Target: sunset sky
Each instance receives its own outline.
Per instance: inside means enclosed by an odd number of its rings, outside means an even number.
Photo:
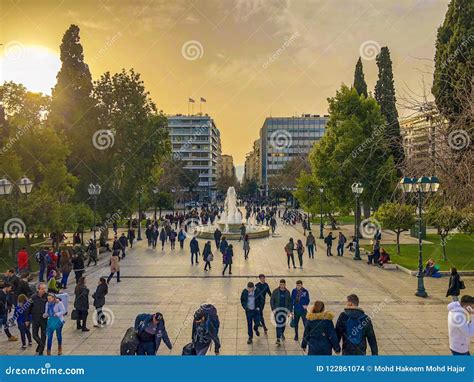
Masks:
[[[327,114],[327,97],[333,96],[342,83],[351,84],[357,58],[362,54],[365,74],[369,89],[373,90],[377,75],[374,57],[379,46],[389,46],[392,56],[397,95],[399,99],[411,92],[421,95],[423,79],[428,90],[431,86],[432,63],[437,27],[442,23],[449,0],[172,0],[140,0],[128,1],[94,0],[68,1],[30,0],[0,0],[0,59],[3,80],[16,80],[35,90],[46,90],[54,85],[58,62],[59,46],[64,32],[71,23],[79,25],[86,60],[95,80],[105,71],[117,72],[123,68],[133,68],[139,72],[158,107],[168,114],[188,113],[187,97],[208,99],[202,110],[212,116],[221,132],[223,153],[233,155],[236,164],[241,166],[266,116],[289,116],[302,113]],[[197,102],[193,111],[200,110]]]

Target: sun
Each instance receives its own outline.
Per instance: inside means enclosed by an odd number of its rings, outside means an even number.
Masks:
[[[54,86],[56,82],[56,76],[61,66],[61,62],[57,53],[43,46],[37,45],[24,45],[17,41],[11,41],[0,47],[0,84],[6,81],[10,81],[23,84],[29,91],[42,93],[51,95],[51,90]]]

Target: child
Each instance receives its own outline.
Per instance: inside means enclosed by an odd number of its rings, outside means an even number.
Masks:
[[[32,347],[32,338],[30,330],[29,322],[31,322],[31,315],[26,314],[28,309],[27,300],[27,296],[21,293],[18,297],[17,304],[15,308],[14,317],[16,317],[17,321],[18,328],[20,332],[21,339],[22,345],[22,349],[26,349],[26,339],[28,339],[28,345]],[[28,325],[25,323],[28,322]]]

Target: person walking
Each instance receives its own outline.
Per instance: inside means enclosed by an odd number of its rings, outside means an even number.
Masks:
[[[353,294],[347,296],[347,303],[346,307],[339,317],[336,324],[336,332],[339,343],[342,339],[342,355],[366,355],[367,343],[368,343],[371,349],[372,355],[378,355],[378,349],[377,342],[371,319],[364,312],[359,306],[359,299],[357,295]]]
[[[316,245],[316,241],[314,236],[310,230],[308,233],[308,235],[306,238],[306,246],[308,249],[308,254],[310,259],[314,259],[314,253]]]
[[[216,308],[210,304],[204,304],[195,312],[192,329],[192,345],[196,355],[201,356],[206,355],[212,343],[214,343],[214,350],[216,355],[219,354],[221,345],[218,333],[219,329],[220,323]]]
[[[173,348],[167,332],[163,315],[157,311],[155,314],[151,314],[143,313],[138,315],[135,320],[135,328],[139,342],[137,350],[137,355],[145,355],[152,356],[156,354],[163,340],[170,351]]]
[[[110,269],[110,273],[107,279],[107,283],[108,285],[116,272],[117,275],[117,283],[121,282],[120,277],[120,258],[119,253],[114,251],[111,256],[109,261]]]
[[[244,238],[246,234],[246,228],[244,223],[242,223],[239,229],[240,231],[240,233],[239,242],[244,239]]]
[[[247,260],[249,255],[250,247],[249,240],[249,236],[247,233],[244,238],[243,243],[244,259]]]
[[[58,285],[56,277],[57,277],[57,272],[54,270],[52,270],[49,275],[48,284],[48,293],[52,293],[56,294],[59,293],[60,289],[60,286]]]
[[[118,240],[120,247],[121,253],[122,251],[122,260],[126,255],[126,249],[128,245],[128,241],[127,238],[123,232]]]
[[[108,293],[108,285],[106,280],[103,276],[99,280],[96,290],[92,296],[93,300],[93,304],[96,310],[96,320],[97,324],[94,324],[94,327],[101,327],[107,325],[106,318],[102,310],[105,303],[105,297]]]
[[[196,264],[199,264],[198,258],[200,250],[198,241],[196,237],[194,235],[190,242],[191,262],[192,265],[194,265],[194,257],[196,261]]]
[[[39,279],[38,279],[40,283],[45,281],[44,279],[44,275],[47,268],[47,262],[46,260],[47,256],[47,252],[46,248],[43,247],[37,252],[36,257],[36,261],[38,262],[39,266],[39,273],[38,275]]]
[[[79,280],[82,276],[85,270],[85,265],[83,253],[80,250],[72,259],[73,269],[75,273],[75,277],[76,283],[77,284]]]
[[[323,302],[316,300],[307,315],[307,321],[305,325],[302,343],[301,345],[304,352],[308,346],[308,355],[332,355],[333,349],[338,355],[341,350],[333,322],[334,316],[331,312],[325,311],[325,306]]]
[[[224,268],[222,272],[222,276],[226,275],[224,274],[228,267],[229,269],[229,275],[232,275],[233,254],[233,246],[230,244],[229,244],[225,251],[224,258]]]
[[[222,232],[218,229],[220,228],[216,228],[216,230],[214,232],[214,238],[217,250],[218,249],[220,248],[220,243],[222,235]]]
[[[332,244],[335,238],[332,236],[332,232],[329,232],[328,237],[327,235],[324,241],[326,245],[326,254],[329,258],[329,256],[333,256],[332,253]]]
[[[452,301],[458,301],[461,289],[465,289],[465,287],[464,283],[461,279],[459,273],[458,275],[457,269],[453,267],[451,270],[450,276],[447,293],[446,292],[446,297],[450,296],[452,297]]]
[[[97,264],[97,247],[95,241],[92,239],[90,239],[87,249],[87,250],[89,257],[87,266],[88,268],[93,260],[95,267]]]
[[[26,349],[27,345],[26,344],[26,340],[28,340],[28,345],[32,347],[32,340],[30,328],[31,317],[28,313],[27,306],[28,297],[24,294],[20,294],[17,300],[17,304],[15,308],[14,317],[16,317],[18,327],[22,344],[22,349]]]
[[[300,268],[303,268],[303,259],[304,247],[302,242],[299,238],[297,241],[297,245],[296,249],[298,257],[299,263]]]
[[[288,317],[291,312],[291,298],[290,293],[286,287],[286,280],[281,279],[278,288],[274,289],[271,296],[270,303],[272,311],[274,318],[276,329],[276,344],[280,346],[285,338],[284,335]]]
[[[177,235],[176,231],[173,229],[172,228],[169,234],[170,244],[170,249],[173,250],[175,249],[175,246]]]
[[[153,228],[151,224],[149,224],[146,226],[145,235],[146,235],[148,248],[150,248],[152,247],[153,237]]]
[[[58,355],[62,355],[62,329],[64,325],[64,315],[66,311],[64,306],[60,299],[58,299],[53,293],[49,293],[47,298],[47,302],[45,305],[45,311],[43,316],[47,319],[46,333],[47,335],[47,355],[51,355],[52,344],[53,340],[54,333],[56,333],[57,340],[58,344]]]
[[[13,289],[12,285],[10,283],[6,282],[0,290],[0,329],[3,327],[5,335],[8,337],[8,341],[17,341],[18,339],[10,333],[8,325],[8,313],[12,310],[12,305],[10,297],[12,293]]]
[[[344,247],[347,240],[343,233],[341,232],[339,232],[338,236],[337,255],[342,257],[344,253]]]
[[[28,261],[29,256],[27,251],[25,247],[24,247],[19,250],[17,254],[18,273],[28,272],[29,270],[29,259]]]
[[[447,308],[448,310],[448,329],[449,345],[452,355],[470,355],[469,348],[471,339],[474,335],[474,321],[472,318],[472,313],[474,309],[474,296],[464,295],[460,301],[454,301],[448,304]]]
[[[71,257],[68,251],[64,250],[61,252],[61,256],[59,261],[60,263],[60,271],[62,276],[61,281],[61,287],[64,289],[68,288],[67,287],[68,278],[71,271],[73,265],[71,261]]]
[[[291,295],[291,309],[293,317],[292,322],[294,324],[295,334],[294,340],[298,342],[299,336],[298,332],[299,322],[301,318],[303,325],[303,329],[306,324],[306,320],[307,308],[310,302],[310,298],[308,290],[303,287],[303,283],[300,279],[296,283],[296,288],[293,289]]]
[[[87,321],[89,305],[89,290],[86,285],[84,275],[79,281],[75,288],[75,296],[74,307],[76,311],[77,318],[76,319],[76,329],[85,332],[91,331],[86,326]]]
[[[261,335],[258,330],[260,323],[261,310],[263,305],[263,296],[257,293],[253,282],[248,282],[247,288],[242,291],[240,301],[246,315],[248,334],[247,344],[251,344],[253,341],[253,332],[254,330],[257,337]]]
[[[227,241],[225,236],[223,236],[221,240],[219,245],[219,249],[223,257],[223,263],[224,261],[224,256],[228,246],[229,245]]]
[[[272,236],[275,233],[277,222],[274,216],[273,215],[270,219],[270,225],[272,232]]]
[[[256,295],[263,299],[262,300],[261,312],[260,316],[261,324],[263,328],[265,333],[269,331],[268,330],[265,323],[264,316],[264,309],[266,302],[266,295],[268,294],[269,297],[271,297],[271,292],[268,283],[266,283],[265,276],[264,274],[259,274],[258,279],[259,277],[259,282],[255,285]]]
[[[294,255],[294,250],[295,250],[293,238],[290,238],[284,249],[287,256],[287,259],[288,269],[290,269],[290,259],[292,262],[294,270],[295,268],[296,270]]]
[[[132,225],[131,227],[130,225],[127,235],[127,240],[128,238],[130,248],[133,248],[133,244],[135,240],[136,235],[135,234],[135,230]]]
[[[152,229],[152,248],[155,249],[156,249],[157,243],[161,232],[160,231],[157,225],[155,224]],[[161,244],[163,244],[162,249],[162,251],[164,247],[164,243]],[[166,233],[163,234],[166,236]],[[165,240],[166,242],[166,238],[165,236]]]
[[[161,242],[162,246],[162,251],[164,251],[164,246],[167,240],[167,235],[166,231],[164,227],[163,226],[160,232],[159,237],[159,238]]]
[[[45,312],[45,308],[48,300],[47,296],[46,285],[43,283],[39,283],[37,286],[37,291],[31,296],[27,312],[27,316],[31,319],[32,331],[33,338],[37,344],[36,350],[35,351],[37,355],[43,355],[44,350],[46,345],[46,339],[47,319],[48,318],[44,317]]]
[[[213,255],[211,249],[211,242],[209,241],[208,240],[204,247],[202,257],[203,257],[203,261],[205,261],[204,271],[212,270],[211,269],[211,263],[213,260]]]
[[[184,242],[186,238],[186,234],[183,228],[182,227],[179,231],[178,236],[178,238],[177,236],[180,245],[180,249],[184,249]]]

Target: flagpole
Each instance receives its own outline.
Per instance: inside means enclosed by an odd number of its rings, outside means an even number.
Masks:
[[[188,117],[190,114],[190,101],[188,96]]]
[[[202,116],[202,98],[200,101],[200,113]]]

